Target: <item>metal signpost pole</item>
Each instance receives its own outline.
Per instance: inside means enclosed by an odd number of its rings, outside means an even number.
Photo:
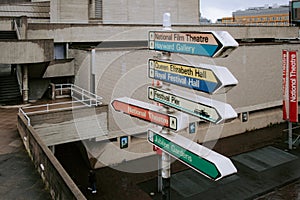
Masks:
[[[292,122],[288,121],[288,139],[289,149],[292,150],[293,146],[292,130]]]
[[[161,179],[162,177],[161,183],[162,199],[165,200],[170,200],[170,192],[171,180],[170,182],[171,176],[171,158],[169,154],[163,151],[162,150],[161,161],[161,171]],[[163,29],[166,30],[172,30],[171,25],[171,19],[170,13],[164,13],[163,18]],[[170,60],[170,58],[171,54],[167,52],[162,52],[162,60]],[[166,134],[170,134],[170,130],[163,127],[162,129],[162,133]],[[167,114],[170,114],[171,112],[169,108],[170,107],[165,107],[167,111]]]
[[[170,196],[171,176],[171,158],[169,154],[163,151],[162,150],[161,161],[161,165],[162,189],[162,199],[165,200],[170,200]],[[161,59],[164,60],[170,60],[170,58],[171,54],[167,52],[162,52],[162,56]],[[171,114],[175,112],[174,110],[167,106],[163,106],[166,110],[167,115],[168,114]],[[170,134],[170,129],[163,127],[161,131],[162,133],[167,135]],[[163,82],[163,85],[168,86],[170,85],[168,84]]]
[[[162,152],[161,159],[162,169],[161,167],[162,185],[162,199],[165,200],[170,200],[170,187],[171,171],[171,167],[170,169],[171,163],[171,158],[169,154],[163,151]],[[166,134],[170,134],[169,130],[164,130],[164,128],[163,127],[162,133]]]

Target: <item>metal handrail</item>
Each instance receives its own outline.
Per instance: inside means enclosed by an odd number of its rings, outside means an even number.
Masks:
[[[91,92],[79,87],[79,86],[72,84],[56,84],[55,87],[55,91],[60,91],[60,95],[64,94],[63,93],[63,89],[70,89],[71,91],[71,97],[80,101],[80,99],[73,94],[75,93],[79,93],[77,94],[81,95],[81,101],[86,101],[88,98],[90,101],[90,105],[96,105],[94,106],[100,105],[103,103],[99,100],[102,100],[103,98],[95,94],[91,93]],[[95,101],[95,104],[92,103],[92,101]]]
[[[68,110],[77,108],[92,107],[85,103],[83,104],[74,106],[73,104],[76,103],[84,103],[81,101],[69,101],[67,102],[56,103],[50,104],[46,104],[34,106],[29,106],[21,108],[19,108],[19,113],[23,113],[21,114],[26,118],[28,122],[28,126],[31,126],[31,123],[29,115],[35,114],[46,113],[51,112]],[[66,104],[72,104],[72,105],[68,107],[58,108],[50,108],[52,107],[61,105],[65,105]],[[45,109],[37,110],[38,111],[24,112],[28,109],[31,109],[42,108],[45,107]]]
[[[17,36],[19,40],[21,39],[21,35],[19,29],[19,28],[15,19],[13,19],[14,26],[14,30],[16,30]]]
[[[77,100],[75,101],[70,101],[55,103],[49,104],[45,104],[33,106],[30,106],[19,108],[19,113],[23,115],[27,120],[28,122],[28,126],[31,126],[31,123],[29,115],[41,113],[46,113],[52,111],[58,111],[69,110],[70,108],[74,109],[75,108],[89,107],[101,105],[102,103],[100,100],[103,98],[99,96],[81,88],[73,84],[59,84],[54,86],[59,88],[54,90],[61,90],[61,95],[63,89],[70,89],[71,91],[71,97]],[[74,96],[74,92],[81,94],[81,99],[77,98],[79,97]],[[72,104],[71,106],[57,108],[57,106],[65,105],[67,104]],[[25,111],[31,109],[41,109],[39,110],[26,112]],[[74,104],[78,104],[79,105],[74,105]],[[53,108],[50,107],[55,107]],[[43,109],[40,108],[45,108]]]
[[[23,110],[29,109],[40,108],[45,107],[47,108],[43,111],[48,112],[54,110],[54,109],[49,108],[52,106],[56,106],[70,104],[79,103],[83,103],[80,101],[64,101],[66,102],[62,102],[47,104],[38,105],[34,106],[30,106],[22,107]],[[39,111],[34,111],[32,112],[27,112],[27,114],[29,114],[34,113]],[[74,107],[76,108],[78,106],[74,106],[72,105],[72,109]],[[71,107],[67,107],[67,108],[71,108]]]
[[[29,126],[31,126],[31,122],[29,117],[28,116],[21,107],[20,109],[19,107],[19,114],[21,114],[22,112],[22,114],[27,120],[28,127]]]

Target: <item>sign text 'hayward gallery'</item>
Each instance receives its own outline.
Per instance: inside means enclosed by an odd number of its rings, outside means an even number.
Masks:
[[[184,54],[195,55],[213,57],[226,57],[230,52],[238,47],[238,43],[233,39],[231,35],[224,31],[214,32],[176,32],[170,31],[172,32],[162,31],[149,31],[149,48],[153,50],[164,51],[176,53],[182,53]]]

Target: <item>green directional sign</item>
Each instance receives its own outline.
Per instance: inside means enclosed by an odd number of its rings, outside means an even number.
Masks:
[[[230,159],[222,155],[188,139],[180,135],[172,133],[168,134],[164,134],[157,130],[148,130],[148,141],[152,144],[160,148],[164,151],[185,164],[207,177],[216,181],[222,178],[233,174],[237,172],[237,170],[233,164]]]

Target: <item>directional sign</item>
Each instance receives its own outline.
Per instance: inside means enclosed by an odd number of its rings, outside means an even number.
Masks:
[[[232,88],[237,85],[238,81],[231,73],[228,69],[224,67],[202,64],[198,67],[185,65],[181,64],[164,61],[160,61],[152,59],[149,59],[148,63],[149,71],[148,76],[154,79],[159,80],[184,87],[189,88],[211,94],[218,93],[222,93],[226,92]]]
[[[203,146],[196,143],[180,135],[176,134],[162,134],[155,130],[148,130],[148,141],[152,144],[160,148],[164,151],[195,170],[207,177],[216,181],[226,176],[233,174],[237,172],[237,170],[229,158],[226,157]]]
[[[111,104],[113,108],[117,111],[122,112],[136,118],[150,122],[158,125],[161,126],[169,128],[173,130],[179,130],[187,127],[188,125],[188,117],[186,114],[180,113],[173,114],[171,115],[161,111],[162,107],[147,103],[132,99],[131,98],[123,97],[124,98],[120,98],[113,100]]]
[[[148,98],[157,102],[173,108],[186,113],[200,118],[207,121],[217,124],[237,118],[237,114],[233,108],[228,104],[222,102],[207,98],[196,95],[192,95],[188,93],[181,91],[176,90],[172,90],[172,92],[167,92],[157,88],[152,87],[148,87]]]
[[[149,49],[154,50],[193,55],[196,55],[212,57],[227,57],[232,51],[238,47],[238,44],[232,36],[228,32],[224,31],[200,32],[185,32],[163,31],[149,31]]]

